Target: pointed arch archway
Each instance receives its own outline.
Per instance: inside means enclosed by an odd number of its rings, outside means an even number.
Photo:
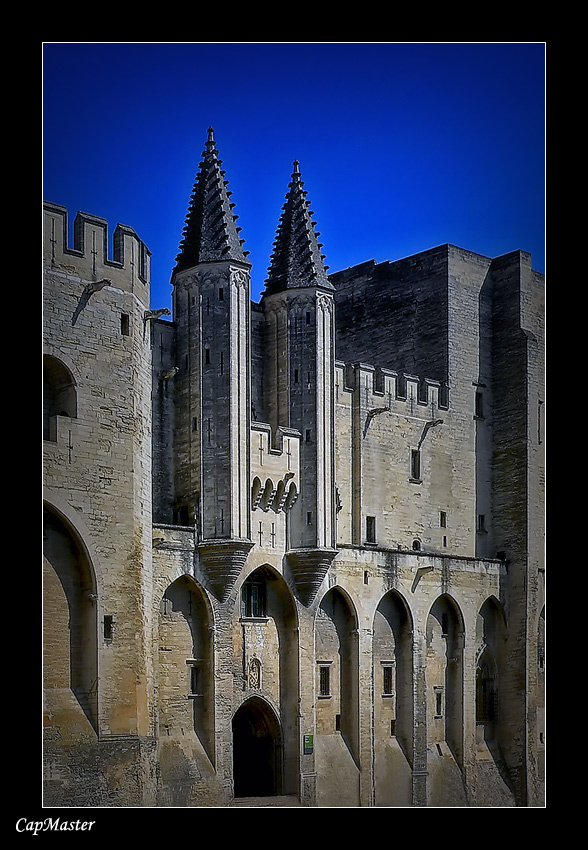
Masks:
[[[317,669],[317,734],[332,734],[339,731],[356,763],[359,756],[359,656],[357,615],[350,597],[340,588],[335,586],[324,595],[317,610],[315,625],[315,650]]]
[[[43,359],[43,439],[48,440],[56,440],[56,416],[62,416],[73,418],[77,418],[77,393],[75,380],[69,368],[59,359],[46,353]]]
[[[446,743],[459,766],[463,766],[463,720],[464,716],[463,689],[464,664],[463,659],[465,632],[463,615],[456,602],[449,594],[442,594],[432,605],[427,619],[426,636],[427,731],[429,745]]]
[[[239,708],[232,719],[234,797],[247,797],[272,796],[282,794],[283,752],[282,732],[278,717],[273,707],[263,697],[251,696]]]
[[[374,615],[373,660],[375,722],[379,725],[381,735],[395,736],[407,758],[412,762],[414,716],[413,693],[413,623],[411,613],[405,600],[396,590],[391,590],[381,600]]]
[[[75,709],[68,692],[72,694],[94,731],[98,732],[98,655],[97,632],[97,593],[95,573],[83,540],[69,520],[50,503],[44,505],[43,550],[43,639],[45,701],[50,715],[67,725],[66,715],[75,726]]]
[[[191,576],[183,575],[171,583],[165,591],[160,602],[159,623],[158,702],[160,734],[169,737],[195,733],[210,762],[214,765],[214,672],[212,636],[212,614],[209,603],[203,591]]]
[[[239,631],[242,642],[239,652],[243,664],[242,675],[249,697],[258,697],[274,708],[280,727],[280,785],[283,794],[295,794],[298,790],[300,740],[298,724],[299,700],[300,692],[298,615],[292,592],[283,576],[270,564],[264,563],[252,570],[244,579],[239,589],[240,603],[236,608],[239,618]]]
[[[502,712],[500,707],[501,691],[501,681],[506,661],[506,622],[503,607],[494,596],[489,596],[478,611],[476,625],[476,726],[478,739],[490,742],[501,736],[499,730]]]

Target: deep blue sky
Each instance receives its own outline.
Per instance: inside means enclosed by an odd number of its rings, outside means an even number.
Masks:
[[[131,226],[152,252],[152,307],[171,307],[170,277],[182,234],[188,203],[209,126],[213,127],[252,268],[252,298],[258,300],[266,275],[278,221],[295,159],[299,162],[330,272],[369,260],[395,260],[447,242],[490,257],[520,249],[531,252],[535,269],[545,272],[545,47],[543,43],[45,43],[43,47],[44,199],[66,206],[72,220],[78,209],[108,219],[110,236],[118,222]]]

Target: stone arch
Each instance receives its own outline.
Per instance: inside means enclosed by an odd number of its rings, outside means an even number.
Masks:
[[[55,441],[57,439],[56,428],[56,416],[62,416],[73,418],[77,418],[77,392],[76,383],[72,373],[63,361],[52,355],[45,354],[43,358],[43,439]]]
[[[255,695],[246,699],[236,711],[232,720],[233,768],[234,797],[246,797],[273,796],[283,793],[283,735],[279,717],[270,702],[261,696]]]
[[[252,488],[251,499],[252,509],[255,510],[259,504],[260,501],[263,495],[262,484],[260,478],[257,476],[255,476],[252,483]]]
[[[260,502],[260,506],[263,511],[267,511],[271,507],[275,493],[276,488],[271,478],[268,478],[265,483],[263,490],[262,496]]]
[[[454,598],[447,594],[442,594],[432,605],[426,622],[426,669],[427,728],[429,745],[446,743],[451,751],[457,763],[461,767],[463,763],[463,720],[464,716],[463,693],[464,662],[463,658],[465,634],[464,617]]]
[[[315,655],[317,667],[317,734],[340,733],[354,759],[358,762],[359,746],[359,657],[357,612],[349,596],[342,588],[335,586],[323,596],[317,610],[315,624]]]
[[[284,496],[285,484],[284,480],[280,479],[276,489],[272,507],[276,513],[280,511]]]
[[[57,725],[81,728],[79,716],[82,711],[94,732],[98,732],[98,657],[97,592],[95,572],[82,538],[70,520],[52,505],[45,502],[43,537],[43,616],[44,684],[47,711]]]
[[[299,671],[298,616],[291,590],[280,573],[269,564],[262,564],[251,571],[245,578],[240,586],[239,628],[238,632],[243,643],[239,652],[243,666],[242,674],[245,687],[251,696],[263,698],[276,707],[282,732],[281,743],[281,774],[280,783],[284,793],[297,793],[298,783],[299,738],[298,727]]]
[[[412,615],[404,597],[397,590],[390,590],[380,601],[374,614],[373,637],[373,663],[375,719],[380,736],[395,737],[408,760],[412,762],[414,717],[413,692],[413,622]]]
[[[479,609],[476,621],[476,679],[475,704],[477,739],[489,742],[495,741],[501,735],[499,731],[502,713],[500,704],[501,692],[501,679],[506,660],[506,620],[502,605],[495,596],[489,596]]]
[[[159,608],[158,641],[159,648],[158,679],[158,703],[160,736],[179,737],[193,733],[199,741],[210,762],[214,764],[214,714],[215,698],[214,685],[213,618],[208,599],[200,586],[191,576],[183,575],[169,585],[162,596]]]

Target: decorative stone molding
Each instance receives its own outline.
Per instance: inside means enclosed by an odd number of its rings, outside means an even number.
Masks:
[[[337,553],[334,549],[307,548],[291,550],[286,553],[286,558],[296,586],[300,600],[307,606],[312,603]]]
[[[243,539],[208,539],[200,542],[197,547],[200,563],[208,581],[211,590],[217,599],[222,602],[226,601],[244,565],[248,555],[253,545],[251,541]]]

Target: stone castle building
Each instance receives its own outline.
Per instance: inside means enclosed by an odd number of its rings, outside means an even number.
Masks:
[[[523,807],[544,805],[543,322],[543,279],[522,250],[492,259],[447,244],[395,262],[370,262],[328,275],[297,162],[289,184],[262,298],[250,301],[250,270],[213,135],[209,130],[173,275],[173,314],[150,305],[150,251],[131,228],[117,225],[110,258],[105,220],[78,212],[71,248],[65,208],[44,204],[44,806],[228,806],[247,797],[282,797],[289,805],[328,807]]]

